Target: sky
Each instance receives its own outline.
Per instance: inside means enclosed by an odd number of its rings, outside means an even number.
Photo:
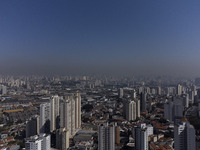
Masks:
[[[194,0],[190,1],[186,0],[0,0],[0,72],[3,73],[51,73],[59,74],[76,73],[111,72],[115,73],[120,72],[128,73],[155,74],[171,74],[200,76],[200,0]]]

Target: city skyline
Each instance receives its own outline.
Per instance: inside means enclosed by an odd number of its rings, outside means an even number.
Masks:
[[[91,1],[87,0],[83,1],[27,1],[23,0],[19,1],[0,1],[0,53],[0,68],[3,73],[36,74],[38,73],[43,74],[58,73],[56,74],[79,73],[132,73],[148,75],[150,74],[161,75],[163,74],[180,76],[200,76],[198,55],[200,54],[200,46],[198,42],[200,37],[200,33],[198,29],[200,25],[199,17],[200,9],[199,10],[200,2],[197,0],[191,2],[185,1],[161,1],[157,0],[151,1],[115,1]]]

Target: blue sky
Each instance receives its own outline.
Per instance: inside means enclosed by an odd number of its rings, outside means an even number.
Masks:
[[[15,71],[43,70],[56,72],[72,72],[76,70],[91,72],[94,70],[109,71],[119,70],[130,72],[139,72],[176,73],[185,74],[185,73],[198,75],[200,61],[199,57],[200,53],[200,0],[195,0],[190,1],[182,0],[89,0],[10,0],[0,0],[0,66],[2,71],[14,70]]]

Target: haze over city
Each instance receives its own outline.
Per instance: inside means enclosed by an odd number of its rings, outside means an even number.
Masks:
[[[165,74],[172,75],[199,76],[200,72],[199,62],[200,48],[199,42],[200,38],[200,32],[199,28],[200,24],[200,0],[189,1],[181,0],[128,0],[124,1],[120,0],[103,0],[99,1],[87,0],[71,0],[59,1],[51,0],[37,1],[39,0],[29,1],[24,0],[14,1],[0,0],[0,70],[4,73],[31,73],[29,74],[46,73],[64,74],[71,73],[89,73],[100,72],[119,73],[123,72],[130,73],[153,74],[161,75]]]

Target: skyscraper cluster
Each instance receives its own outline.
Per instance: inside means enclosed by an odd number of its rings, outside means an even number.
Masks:
[[[49,103],[42,103],[40,106],[40,117],[34,118],[33,118],[27,122],[27,137],[33,136],[38,134],[38,130],[42,133],[46,133],[55,132],[56,134],[56,146],[58,149],[65,150],[69,147],[69,138],[74,136],[77,130],[78,131],[81,127],[81,97],[80,93],[76,93],[74,94],[70,94],[62,97],[57,95],[51,97],[51,98]]]

